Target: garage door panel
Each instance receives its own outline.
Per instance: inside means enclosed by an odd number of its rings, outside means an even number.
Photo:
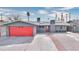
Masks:
[[[30,25],[30,28],[29,26],[27,27],[23,26],[25,27],[18,26],[20,27],[16,26],[10,26],[9,29],[9,35],[12,36],[32,36],[33,34],[33,29]]]

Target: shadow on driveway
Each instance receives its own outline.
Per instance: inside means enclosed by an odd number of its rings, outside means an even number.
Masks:
[[[31,43],[33,41],[34,37],[0,37],[0,46],[10,45],[14,44],[18,44]]]

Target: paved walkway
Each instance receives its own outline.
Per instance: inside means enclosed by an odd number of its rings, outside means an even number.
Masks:
[[[39,35],[39,34],[35,36],[34,40],[29,47],[28,50],[37,51],[57,51],[57,49],[55,45],[52,41],[47,35],[43,34]]]

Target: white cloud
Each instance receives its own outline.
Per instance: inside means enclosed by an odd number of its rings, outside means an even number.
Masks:
[[[20,12],[20,15],[25,16],[27,16],[27,11],[24,11]],[[29,12],[31,16],[36,15],[32,12]]]
[[[31,16],[35,15],[35,14],[31,12],[30,14]]]
[[[0,7],[0,11],[5,11],[3,12],[7,11],[11,11],[9,9],[1,8]]]
[[[61,10],[69,10],[75,7],[65,7],[60,9]]]
[[[16,10],[9,9],[5,8],[0,8],[0,12],[5,12],[3,13],[10,12],[8,13],[12,12],[15,12]]]
[[[70,10],[74,8],[75,7],[64,7],[62,8],[55,9],[57,8],[55,8],[51,10],[51,13],[68,13],[68,10]]]
[[[52,10],[49,12],[54,13],[59,12],[55,10]]]
[[[53,17],[55,17],[55,13],[50,13],[52,14],[48,14],[48,16]]]
[[[45,7],[45,9],[49,10],[53,8],[51,7]]]
[[[41,14],[48,14],[48,11],[44,10],[38,10],[38,13]]]
[[[11,13],[4,13],[5,16],[11,15]]]
[[[20,13],[25,14],[27,13],[27,11],[23,11]]]

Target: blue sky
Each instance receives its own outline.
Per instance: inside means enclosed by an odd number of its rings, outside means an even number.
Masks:
[[[39,17],[40,17],[42,21],[49,21],[48,18],[51,19],[49,20],[55,19],[55,13],[61,12],[66,13],[71,13],[71,19],[75,19],[78,18],[79,12],[79,8],[77,7],[1,7],[0,9],[0,13],[2,13],[4,17],[10,16],[14,14],[15,16],[15,14],[19,14],[21,19],[23,19],[27,20],[27,17],[26,12],[30,12],[31,15],[30,18],[31,21],[36,21],[36,18]]]

